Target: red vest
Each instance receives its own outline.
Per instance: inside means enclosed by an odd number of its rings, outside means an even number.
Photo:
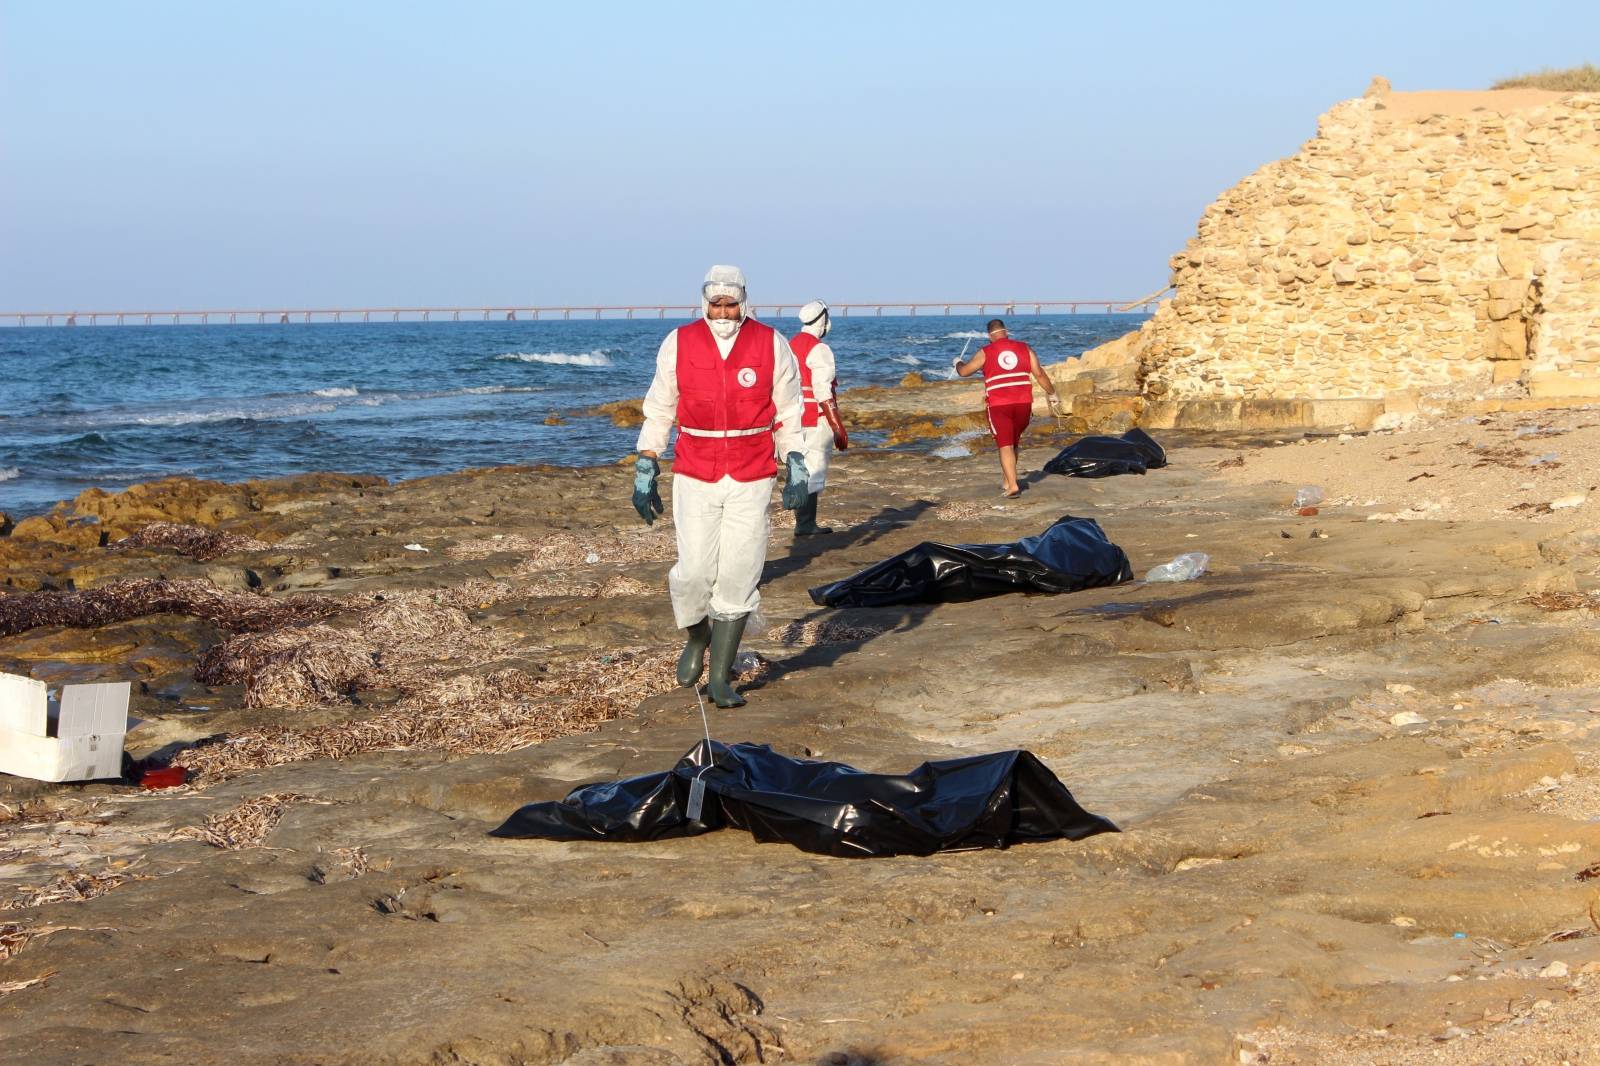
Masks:
[[[994,407],[1015,404],[1032,404],[1031,351],[1027,345],[1017,341],[1008,339],[995,341],[980,350],[985,357],[982,370],[985,385],[987,406]]]
[[[703,318],[677,330],[678,435],[673,472],[712,484],[727,476],[745,483],[776,476],[772,428],[777,412],[772,398],[775,330],[747,316],[726,359],[722,358],[707,322]]]
[[[808,428],[819,425],[819,405],[814,393],[811,380],[811,369],[807,363],[807,356],[820,341],[817,337],[803,331],[794,336],[790,341],[790,346],[797,359],[803,402],[802,426]]]

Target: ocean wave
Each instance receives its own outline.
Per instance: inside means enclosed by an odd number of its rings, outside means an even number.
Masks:
[[[195,469],[190,467],[175,467],[157,472],[145,471],[130,472],[102,471],[89,471],[74,475],[95,483],[136,483],[153,481],[169,477],[195,476]]]
[[[591,367],[609,367],[613,364],[608,350],[596,349],[582,353],[552,352],[535,353],[511,352],[495,356],[496,361],[510,361]]]
[[[172,426],[240,420],[251,421],[301,417],[306,415],[328,413],[337,410],[337,405],[332,403],[291,403],[256,407],[235,407],[215,409],[206,411],[181,411],[135,417],[129,420],[132,424],[152,426]]]
[[[14,479],[21,476],[21,472],[19,468],[15,467],[0,469],[0,481],[4,481]]]
[[[533,393],[549,391],[545,386],[489,385],[440,390],[416,390],[361,393],[357,389],[339,390],[333,389],[317,390],[314,394],[320,399],[308,400],[309,394],[290,394],[219,401],[213,406],[172,410],[147,410],[106,409],[54,420],[56,425],[169,427],[235,421],[265,421],[291,419],[332,413],[348,407],[377,407],[398,403],[417,402],[465,396],[494,395],[508,393]]]
[[[901,355],[892,357],[889,361],[914,366],[921,365],[921,360],[917,357],[913,355]]]
[[[905,342],[917,346],[938,345],[945,345],[952,340],[961,340],[966,341],[987,339],[987,334],[979,331],[959,331],[937,336],[930,336],[922,335],[905,337]]]

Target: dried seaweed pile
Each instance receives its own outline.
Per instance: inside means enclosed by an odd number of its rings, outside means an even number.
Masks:
[[[188,524],[165,522],[154,522],[109,545],[115,551],[145,548],[168,548],[197,561],[205,562],[233,553],[263,550],[271,546],[250,537]]]
[[[1600,594],[1554,590],[1548,590],[1526,597],[1522,602],[1526,603],[1548,612],[1561,612],[1584,609],[1600,610]]]
[[[505,582],[474,578],[449,587],[433,590],[410,590],[386,593],[380,598],[382,603],[428,603],[463,609],[487,607],[512,595],[515,591],[511,585]]]
[[[507,586],[482,581],[442,592],[409,592],[388,596],[363,612],[354,628],[345,629],[319,624],[243,634],[210,649],[201,660],[194,677],[206,685],[244,684],[246,706],[303,709],[347,701],[356,691],[381,687],[410,691],[437,680],[442,666],[460,669],[486,663],[503,652],[511,637],[477,629],[455,602],[492,603]]]
[[[232,850],[260,847],[266,837],[277,825],[289,806],[308,801],[310,797],[294,792],[274,792],[248,799],[225,812],[207,818],[202,826],[181,828],[172,833],[173,839],[197,839],[219,849]]]
[[[522,562],[514,569],[518,577],[554,569],[567,569],[600,563],[612,564],[668,560],[676,557],[675,535],[670,526],[659,523],[653,527],[642,527],[636,531],[600,531],[582,534],[556,532],[540,539],[529,547]]]
[[[884,628],[849,624],[829,617],[803,622],[797,620],[769,630],[766,635],[767,639],[789,647],[806,647],[818,645],[854,644],[869,640],[884,632]]]
[[[185,751],[173,761],[212,781],[254,769],[319,758],[341,759],[376,751],[411,749],[435,750],[458,755],[506,752],[557,737],[589,731],[630,710],[643,700],[675,688],[676,655],[632,652],[552,665],[540,674],[510,667],[483,674],[461,674],[437,680],[370,718],[303,729],[276,727],[250,730]],[[740,677],[746,684],[765,675],[768,664],[759,660]]]
[[[967,502],[944,502],[932,509],[931,516],[938,521],[958,521],[973,520],[990,516],[994,513],[991,508],[985,505]]]
[[[318,884],[326,884],[334,880],[354,880],[366,874],[374,866],[362,846],[347,848],[336,848],[331,854],[337,858],[334,863],[320,863],[313,865],[308,875],[309,879]],[[385,860],[379,868],[387,868],[389,860]],[[340,876],[334,877],[335,872]]]
[[[146,875],[123,871],[107,871],[99,874],[88,871],[74,869],[60,872],[52,881],[41,887],[24,886],[17,896],[0,901],[0,911],[32,908],[60,902],[82,902],[94,898],[132,881],[145,879]]]
[[[540,582],[530,586],[529,591],[533,596],[546,597],[605,598],[651,595],[659,593],[661,589],[624,574],[615,575],[603,582],[588,582],[564,580],[556,575],[550,575]]]
[[[872,519],[864,517],[850,517],[837,513],[825,512],[819,516],[819,521],[836,532],[845,532],[862,525],[870,524]],[[796,526],[795,512],[780,508],[772,511],[769,517],[770,528],[775,531],[793,530]]]
[[[243,634],[210,649],[201,659],[194,678],[207,686],[245,684],[245,704],[249,707],[271,706],[292,709],[304,709],[344,701],[360,689],[376,687],[375,649],[353,632],[317,623],[309,626]]]
[[[0,998],[17,991],[47,984],[49,980],[57,974],[57,970],[50,970],[33,978],[18,981],[0,982]]]
[[[14,922],[0,923],[0,963],[18,954],[37,933],[35,928]]]
[[[644,596],[659,593],[662,589],[627,575],[615,575],[602,584],[598,593],[599,598],[610,598],[632,596]]]
[[[307,594],[278,598],[223,590],[203,580],[132,579],[85,591],[44,590],[0,598],[0,637],[8,637],[42,626],[95,627],[161,613],[181,614],[202,618],[234,632],[251,632],[325,618],[349,606],[339,598]]]
[[[480,560],[500,554],[510,554],[525,555],[532,551],[540,544],[539,540],[520,534],[504,534],[488,538],[472,539],[460,541],[446,548],[444,553],[452,558],[468,560]]]
[[[611,563],[665,560],[675,556],[675,540],[669,522],[662,521],[649,528],[577,533],[556,531],[537,538],[517,533],[460,541],[445,550],[447,555],[459,559],[476,560],[504,554],[523,556],[516,572],[521,575],[539,571],[570,568],[602,562]]]

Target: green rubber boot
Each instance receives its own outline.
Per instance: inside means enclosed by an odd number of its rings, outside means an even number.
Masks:
[[[678,662],[676,674],[679,685],[685,687],[693,687],[698,683],[704,669],[704,657],[712,636],[712,627],[708,618],[704,618],[684,630],[687,635],[685,646]]]
[[[735,691],[732,681],[732,672],[735,659],[748,615],[729,620],[717,619],[711,623],[710,650],[710,667],[708,690],[717,708],[729,708],[743,706],[747,701]]]
[[[816,518],[821,491],[809,493],[805,503],[796,509],[796,519],[795,536],[809,536],[833,533],[832,527],[824,527],[817,524]]]

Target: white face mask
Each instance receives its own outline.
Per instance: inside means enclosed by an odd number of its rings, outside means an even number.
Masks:
[[[725,340],[732,338],[738,330],[742,320],[736,319],[708,319],[708,324],[712,332],[717,338]]]

